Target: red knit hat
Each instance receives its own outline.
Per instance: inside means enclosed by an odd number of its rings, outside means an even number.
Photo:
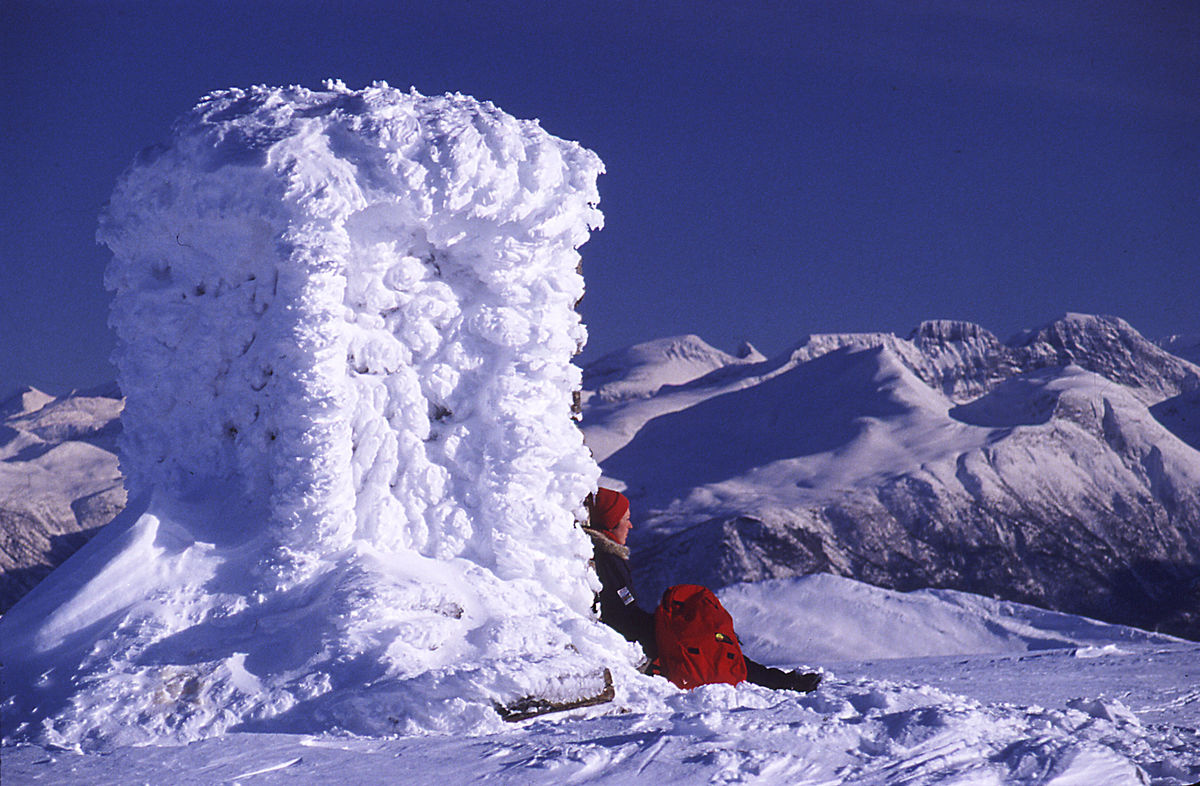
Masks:
[[[630,507],[629,501],[622,493],[606,488],[600,488],[595,495],[594,501],[591,509],[590,522],[592,526],[608,530],[615,529]]]

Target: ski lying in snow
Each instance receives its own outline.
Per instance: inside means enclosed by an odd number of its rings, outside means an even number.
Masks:
[[[597,694],[576,699],[562,701],[533,696],[524,697],[508,704],[495,703],[496,710],[504,721],[515,722],[546,714],[602,704],[611,701],[616,697],[611,671],[606,667],[603,672],[604,688]]]

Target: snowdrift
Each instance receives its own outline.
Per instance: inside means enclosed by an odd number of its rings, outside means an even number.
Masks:
[[[581,372],[569,362],[587,337],[573,306],[584,292],[577,249],[601,223],[595,181],[603,165],[593,153],[466,96],[427,97],[378,84],[358,92],[330,82],[323,91],[262,87],[213,93],[177,123],[168,144],[143,152],[117,185],[97,235],[115,254],[106,276],[119,345],[115,358],[126,399],[119,450],[131,503],[123,515],[3,618],[6,732],[70,747],[192,740],[229,730],[393,732],[478,731],[500,723],[491,702],[584,684],[630,647],[590,617],[589,545],[574,520],[599,474],[570,413]]]

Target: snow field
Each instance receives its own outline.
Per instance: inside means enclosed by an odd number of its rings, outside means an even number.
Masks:
[[[1071,698],[1054,708],[982,701],[920,683],[947,673],[976,680],[995,664],[994,657],[956,657],[953,665],[944,659],[912,659],[901,662],[909,679],[850,676],[871,666],[843,664],[815,694],[801,696],[749,686],[709,686],[644,705],[619,701],[618,712],[598,708],[525,722],[519,727],[480,737],[428,736],[386,739],[358,737],[235,733],[181,747],[121,748],[106,756],[84,756],[30,746],[5,749],[5,773],[26,782],[96,783],[175,778],[181,783],[387,782],[502,783],[716,783],[909,785],[926,784],[1080,784],[1180,786],[1200,777],[1200,740],[1187,713],[1173,715],[1174,723],[1145,723],[1133,709],[1113,697]],[[1196,645],[1136,645],[1126,655],[1097,658],[1111,684],[1132,669],[1148,668],[1159,681],[1182,677],[1197,655]],[[1086,685],[1072,666],[1081,661],[1067,649],[1041,653],[1034,674],[1053,680],[1065,696]],[[1030,665],[1012,659],[1002,671],[987,671],[989,681],[1013,694],[1038,695],[1027,681]]]
[[[357,92],[333,81],[323,90],[259,87],[213,93],[176,124],[168,144],[143,152],[117,185],[97,235],[115,254],[106,275],[119,347],[115,357],[126,402],[120,446],[131,510],[3,618],[3,657],[10,674],[5,733],[75,748],[194,740],[235,729],[362,732],[472,731],[500,728],[491,703],[591,679],[606,665],[625,683],[635,654],[617,635],[591,619],[590,545],[574,521],[600,473],[570,415],[581,372],[569,362],[587,336],[573,307],[584,291],[577,249],[601,223],[595,181],[603,166],[595,154],[466,96],[426,97],[379,83]]]
[[[132,734],[107,740],[108,756],[84,756],[33,745],[4,748],[5,782],[106,783],[171,779],[181,782],[417,782],[584,783],[673,783],[1020,784],[1087,783],[1180,785],[1200,777],[1200,706],[1195,689],[1197,645],[1155,634],[947,590],[898,593],[827,575],[731,586],[721,591],[751,656],[783,666],[824,666],[827,677],[819,692],[804,696],[750,686],[710,686],[683,694],[652,677],[626,680],[613,704],[528,721],[480,736],[407,734],[412,729],[430,730],[450,710],[486,714],[460,694],[465,686],[451,670],[351,692],[330,692],[296,713],[240,722],[235,731],[183,747],[128,747]],[[287,597],[254,621],[221,616],[222,637],[200,626],[193,639],[172,645],[195,650],[240,635],[273,650],[269,660],[252,652],[231,657],[205,679],[225,679],[230,692],[215,697],[200,686],[196,672],[177,667],[156,683],[137,673],[137,689],[155,692],[158,714],[129,714],[122,704],[130,695],[80,692],[97,702],[80,715],[107,712],[130,723],[167,722],[180,701],[218,701],[235,713],[252,693],[245,683],[273,678],[263,662],[281,666],[297,658],[295,629],[316,630],[332,604],[318,592],[304,604]],[[377,628],[384,633],[409,620],[414,626],[388,641],[421,648],[435,615],[451,621],[453,608],[421,618],[421,602],[438,597],[424,583],[449,569],[430,561],[428,576],[411,567],[407,598],[390,584],[396,612]],[[380,719],[370,737],[312,732],[313,719],[355,716]],[[124,565],[97,553],[97,561],[133,579],[139,563],[164,569],[186,558],[187,549],[149,560],[127,546],[120,551],[134,559]],[[553,693],[555,676],[547,669],[526,670],[505,687]],[[96,644],[95,658],[121,660],[136,637]],[[146,549],[171,539],[108,528],[97,540],[140,538]],[[357,582],[341,581],[328,590],[377,592],[366,570]],[[456,643],[465,650],[481,641],[490,649],[494,628]],[[474,676],[498,688],[498,675],[483,667]],[[578,681],[556,686],[570,692],[591,678],[577,673]],[[134,510],[130,520],[144,527],[148,517]],[[81,588],[69,588],[69,598],[89,597]],[[84,576],[84,566],[73,565],[69,575]],[[172,520],[186,519],[186,510],[175,509]],[[117,580],[100,575],[100,586]],[[348,679],[334,668],[331,679]],[[478,613],[464,605],[463,617]]]

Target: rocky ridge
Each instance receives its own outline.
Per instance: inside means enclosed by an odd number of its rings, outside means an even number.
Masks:
[[[0,518],[0,614],[6,610],[124,508],[126,499],[116,455],[116,439],[119,433],[122,401],[114,385],[108,388],[57,398],[30,388],[0,404]]]
[[[602,465],[611,481],[625,486],[641,515],[634,544],[645,598],[671,583],[692,581],[720,585],[825,571],[896,589],[931,587],[962,590],[1194,637],[1200,636],[1198,570],[1200,563],[1200,384],[1200,368],[1146,340],[1121,319],[1072,315],[1003,343],[976,325],[943,321],[922,323],[906,340],[889,334],[811,335],[786,355],[756,364],[729,365],[607,412],[585,412],[584,431],[608,441]]]

